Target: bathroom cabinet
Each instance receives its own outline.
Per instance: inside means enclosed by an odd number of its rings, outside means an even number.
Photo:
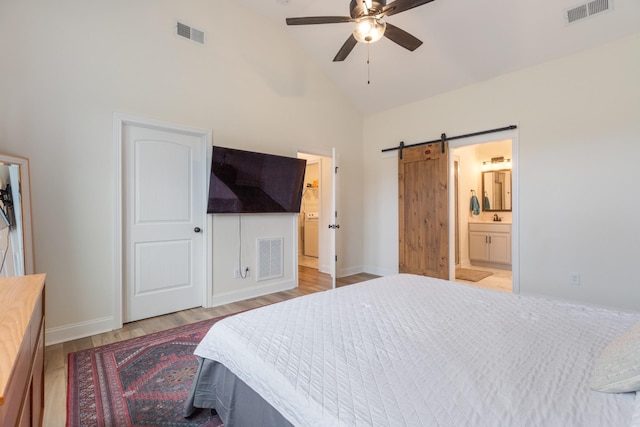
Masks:
[[[487,222],[485,223],[469,223],[469,257],[472,264],[487,266],[494,266],[500,268],[511,268],[511,224],[507,224],[496,222]]]

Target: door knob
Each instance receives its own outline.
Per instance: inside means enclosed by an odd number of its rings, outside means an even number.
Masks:
[[[194,230],[194,232],[198,233],[201,232],[201,228],[197,227],[195,227]]]

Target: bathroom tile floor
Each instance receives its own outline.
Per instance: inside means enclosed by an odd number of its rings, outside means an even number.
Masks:
[[[493,274],[477,282],[465,281],[466,280],[455,279],[455,282],[470,285],[505,292],[512,292],[512,271],[510,270],[491,268],[472,265],[464,267],[466,268],[487,271],[491,271]]]

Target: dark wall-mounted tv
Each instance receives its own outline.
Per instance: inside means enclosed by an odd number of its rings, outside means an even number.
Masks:
[[[282,156],[214,146],[211,169],[207,213],[280,213],[285,212],[296,213],[300,211],[306,160]]]

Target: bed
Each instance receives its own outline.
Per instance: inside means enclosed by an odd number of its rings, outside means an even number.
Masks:
[[[197,408],[215,408],[226,427],[241,426],[582,426],[640,426],[640,400],[636,402],[638,351],[640,313],[619,312],[542,298],[513,295],[416,275],[398,274],[306,296],[234,315],[215,323],[195,351],[200,365],[184,410],[186,417]],[[597,386],[606,392],[591,389]]]

